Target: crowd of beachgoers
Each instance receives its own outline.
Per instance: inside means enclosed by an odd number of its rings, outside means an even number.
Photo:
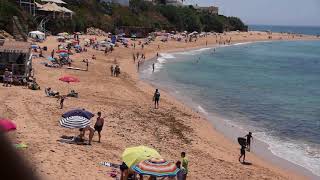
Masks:
[[[17,143],[18,150],[27,151],[31,158],[27,158],[37,168],[36,172],[47,179],[68,179],[62,175],[69,173],[71,179],[163,179],[212,179],[231,178],[250,179],[271,178],[286,179],[292,177],[300,177],[293,175],[288,176],[283,171],[268,164],[253,155],[249,155],[253,165],[245,161],[246,151],[250,151],[252,132],[238,139],[240,146],[228,141],[209,126],[209,122],[202,121],[201,115],[189,109],[175,100],[171,100],[170,96],[164,92],[160,92],[160,87],[153,87],[138,80],[138,72],[145,61],[171,50],[186,50],[185,48],[210,47],[247,41],[304,39],[313,37],[281,33],[257,32],[206,33],[198,32],[157,32],[151,33],[145,38],[123,34],[103,36],[87,35],[76,32],[72,34],[61,33],[56,36],[50,36],[45,39],[30,39],[33,56],[33,69],[32,76],[17,81],[9,68],[5,69],[3,87],[0,91],[0,97],[8,109],[0,109],[5,119],[17,127],[8,129],[8,131],[15,130],[19,133],[8,132],[10,140],[17,142],[30,141],[28,146],[23,143]],[[24,86],[35,91],[26,92],[26,88],[10,87],[14,84]],[[65,160],[55,152],[70,156],[70,161]],[[26,95],[16,96],[10,93],[22,93]],[[63,168],[71,168],[66,173]],[[14,113],[10,109],[18,109]],[[72,156],[75,152],[81,154]],[[93,123],[94,116],[97,120]],[[97,141],[94,140],[97,133]]]

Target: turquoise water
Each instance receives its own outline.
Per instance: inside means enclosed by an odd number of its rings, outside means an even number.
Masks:
[[[198,110],[206,114],[216,113],[227,119],[233,124],[249,131],[253,131],[255,137],[267,143],[274,154],[306,168],[320,177],[320,57],[320,41],[293,41],[291,42],[267,42],[243,44],[217,48],[215,53],[209,48],[193,51],[169,54],[162,54],[156,61],[156,69],[153,74],[149,63],[141,73],[141,77],[146,80],[170,90],[176,94],[185,97],[189,102],[197,104]]]
[[[249,25],[249,30],[252,31],[267,31],[271,30],[273,32],[284,32],[301,34],[314,35],[320,35],[320,27],[318,26],[312,26],[314,27],[306,26],[284,26],[266,25]]]

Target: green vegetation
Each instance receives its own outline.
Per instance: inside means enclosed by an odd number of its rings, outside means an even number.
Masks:
[[[72,32],[75,31],[85,31],[86,28],[90,27],[94,27],[113,32],[117,27],[124,26],[135,26],[152,28],[155,30],[159,30],[163,29],[167,30],[190,31],[211,31],[220,32],[232,30],[237,30],[244,31],[248,29],[239,18],[233,17],[228,17],[221,15],[212,15],[205,12],[199,11],[190,6],[177,7],[160,4],[158,5],[154,5],[149,2],[141,0],[130,0],[130,7],[123,7],[116,4],[106,3],[99,3],[98,0],[64,0],[68,3],[67,7],[76,13],[72,20],[65,20],[57,19],[51,20],[46,24],[46,28],[53,33],[64,31]],[[22,11],[16,3],[9,0],[0,0],[0,29],[3,29],[9,32],[12,32],[11,26],[11,17],[15,15],[19,17],[29,28],[29,29],[36,28],[36,19],[38,22],[40,18],[36,18],[29,15]]]

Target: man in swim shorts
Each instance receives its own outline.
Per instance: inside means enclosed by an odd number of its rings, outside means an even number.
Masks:
[[[98,133],[99,139],[98,143],[99,142],[100,144],[101,140],[100,142],[101,138],[101,132],[103,128],[104,122],[104,118],[101,117],[101,112],[98,112],[97,115],[98,115],[97,120],[94,126],[95,131],[99,132]]]
[[[155,103],[155,109],[159,108],[159,107],[160,93],[158,89],[155,90],[157,91],[155,91],[153,99]]]

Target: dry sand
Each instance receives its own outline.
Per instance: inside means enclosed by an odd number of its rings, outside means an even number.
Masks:
[[[112,169],[97,164],[102,161],[121,163],[121,154],[126,147],[141,145],[149,146],[158,150],[162,156],[169,160],[178,160],[182,151],[186,151],[189,159],[189,179],[197,179],[201,180],[212,179],[303,179],[304,177],[292,172],[285,171],[272,164],[264,162],[258,157],[251,153],[247,153],[247,159],[254,164],[247,166],[243,165],[238,162],[239,147],[214,129],[213,125],[188,107],[175,100],[166,93],[162,92],[161,105],[160,109],[155,110],[152,103],[153,87],[139,80],[137,71],[132,59],[133,48],[117,47],[113,53],[105,56],[103,52],[90,49],[85,53],[76,54],[71,56],[74,61],[73,66],[85,68],[85,64],[81,61],[85,58],[89,59],[89,71],[77,71],[55,68],[47,68],[40,62],[47,62],[45,58],[34,59],[33,63],[36,78],[42,89],[38,92],[18,87],[7,88],[0,86],[0,112],[1,116],[13,119],[18,127],[17,131],[8,133],[13,142],[23,142],[28,144],[28,148],[20,151],[31,163],[34,167],[35,172],[39,174],[43,179],[112,179],[108,174]],[[102,132],[102,143],[97,143],[97,132],[92,146],[73,145],[56,142],[61,135],[75,135],[79,133],[77,129],[71,130],[60,127],[58,122],[63,112],[78,107],[85,108],[90,111],[95,112],[101,111],[106,117],[105,127]],[[189,43],[170,41],[164,44],[158,40],[147,46],[143,50],[147,58],[155,57],[158,45],[160,45],[160,51],[164,52],[205,46],[206,41],[211,45],[215,44],[216,40],[214,36],[200,39],[196,42]],[[50,87],[65,94],[72,88],[81,94],[78,99],[74,98],[66,98],[64,110],[60,110],[56,99],[44,96],[44,87]],[[268,40],[267,33],[254,32],[242,33],[234,32],[226,34],[225,39],[232,37],[233,42],[242,42]],[[58,80],[61,75],[72,75],[78,77],[82,82],[68,85]],[[115,57],[122,70],[120,77],[116,78],[110,76],[110,67],[113,62]],[[48,51],[44,53],[46,57],[50,55],[51,50],[58,45],[54,37],[50,37],[39,46],[48,46]],[[291,35],[273,33],[273,39],[292,39]],[[315,37],[303,36],[294,39],[315,39]],[[97,60],[90,60],[93,54],[97,56]],[[135,51],[142,51],[138,46]]]

